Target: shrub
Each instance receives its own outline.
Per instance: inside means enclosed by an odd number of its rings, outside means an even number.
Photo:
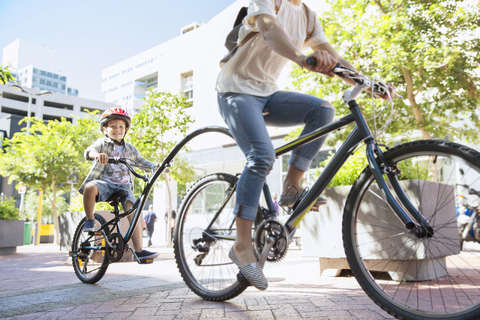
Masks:
[[[71,198],[70,206],[69,208],[70,212],[82,212],[84,211],[83,202],[83,195],[79,194],[76,196]],[[113,210],[113,207],[109,204],[105,202],[99,202],[101,203],[96,203],[95,208],[95,210]]]
[[[15,200],[12,198],[8,198],[3,201],[0,201],[0,220],[17,220],[21,218],[19,212],[19,208],[18,210],[15,206]]]

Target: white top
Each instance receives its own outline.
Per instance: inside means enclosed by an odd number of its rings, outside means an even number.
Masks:
[[[101,179],[110,183],[115,184],[131,184],[130,177],[130,173],[127,167],[123,164],[113,164],[108,164],[108,168],[105,173]],[[118,157],[123,158],[124,156],[123,151],[125,146],[119,146],[115,145],[114,148],[113,157]]]
[[[268,96],[279,90],[276,82],[282,70],[289,60],[273,51],[259,33],[238,49],[233,58],[224,65],[217,79],[216,90],[220,92],[227,92],[244,93],[259,96]],[[278,13],[275,13],[275,0],[251,0],[248,9],[248,15],[243,19],[239,34],[239,42],[249,33],[259,31],[255,24],[249,24],[249,18],[262,14],[267,14],[276,17],[278,23],[284,30],[296,47],[300,49],[315,46],[328,41],[315,12],[315,28],[309,40],[305,43],[307,28],[307,16],[302,3],[298,7],[287,0],[282,0]]]

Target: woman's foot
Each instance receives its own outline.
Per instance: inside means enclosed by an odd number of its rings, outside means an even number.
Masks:
[[[298,200],[303,198],[306,193],[304,188],[292,184],[286,188],[282,194],[278,203],[281,206],[288,207],[292,207]],[[327,199],[320,196],[312,206],[311,210],[317,211],[319,206],[327,204]]]
[[[233,245],[229,253],[229,257],[239,268],[241,273],[250,284],[256,288],[260,290],[266,290],[268,286],[268,282],[259,263],[258,262],[254,254],[252,255],[255,257],[255,261],[250,263],[242,263],[237,256],[234,251]]]

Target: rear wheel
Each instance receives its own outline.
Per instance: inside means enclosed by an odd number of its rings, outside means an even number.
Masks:
[[[227,257],[236,237],[236,227],[233,212],[235,204],[235,192],[234,188],[236,180],[234,176],[227,174],[214,174],[205,177],[196,182],[187,193],[182,203],[176,223],[174,235],[174,249],[177,265],[185,282],[191,290],[204,299],[215,301],[222,301],[236,297],[248,287],[244,281],[239,282],[236,277],[240,269]],[[215,215],[221,210],[216,219]]]
[[[480,187],[480,153],[457,144],[443,141],[417,141],[397,146],[383,155],[390,166],[395,164],[403,171],[398,177],[402,188],[410,201],[427,220],[434,231],[433,237],[419,237],[406,227],[389,207],[377,186],[369,168],[365,169],[355,183],[348,197],[344,212],[343,229],[343,237],[346,255],[353,273],[364,290],[380,307],[396,317],[408,319],[480,319],[480,244],[467,242],[462,250],[457,223],[456,207],[459,194],[465,194],[466,184],[474,188]],[[387,182],[394,195],[392,186]]]
[[[82,231],[86,218],[83,218],[77,227],[74,236],[72,244],[72,263],[77,277],[83,282],[89,284],[95,283],[103,277],[107,269],[109,262],[105,250],[95,250],[90,248],[94,246],[105,247],[105,239],[102,233],[98,232],[92,236],[88,233]],[[107,222],[100,214],[95,214],[95,230]],[[106,235],[108,236],[110,232],[106,228]]]

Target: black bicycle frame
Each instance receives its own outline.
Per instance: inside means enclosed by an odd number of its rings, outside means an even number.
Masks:
[[[119,218],[130,215],[135,209],[135,213],[124,238],[126,244],[130,240],[134,230],[137,225],[139,218],[151,191],[156,181],[166,168],[170,167],[170,164],[175,157],[181,150],[184,146],[194,138],[202,134],[212,132],[221,133],[233,138],[227,128],[216,126],[208,126],[196,130],[187,135],[182,141],[180,141],[165,159],[161,165],[154,173],[147,183],[142,193],[130,210],[120,215]],[[110,225],[111,219],[106,225]]]

